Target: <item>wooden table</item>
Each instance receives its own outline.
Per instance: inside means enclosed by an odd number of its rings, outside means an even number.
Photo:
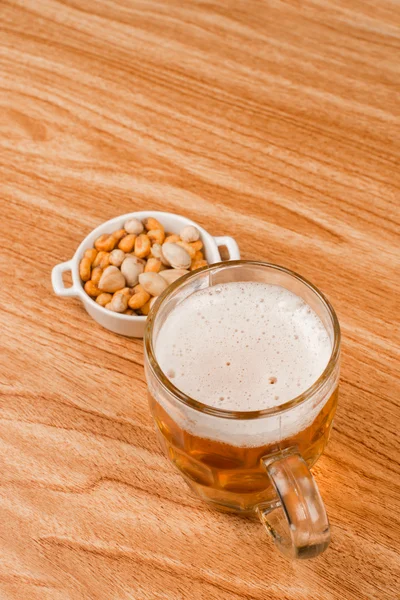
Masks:
[[[0,467],[0,600],[215,600],[392,600],[400,597],[399,380],[396,296],[399,290],[399,177],[400,4],[391,0],[233,1],[174,0],[4,0],[0,5],[2,244],[1,256]],[[243,257],[273,261],[300,272],[324,290],[337,309],[343,331],[343,361],[340,403],[329,448],[314,470],[329,513],[334,538],[328,552],[314,561],[290,563],[280,556],[258,523],[210,511],[188,489],[160,451],[147,407],[142,342],[116,336],[94,324],[77,300],[62,300],[53,294],[49,277],[53,265],[71,257],[82,238],[101,222],[122,213],[149,208],[185,213],[216,235],[231,234],[239,241]]]

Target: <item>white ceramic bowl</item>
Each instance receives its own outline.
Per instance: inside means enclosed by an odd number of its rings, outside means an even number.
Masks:
[[[165,212],[151,211],[140,211],[119,216],[104,223],[91,232],[81,243],[71,260],[57,265],[52,269],[52,283],[55,293],[60,296],[80,298],[86,310],[92,318],[104,327],[115,333],[131,337],[143,337],[146,317],[142,316],[126,315],[112,312],[102,307],[85,293],[79,274],[79,264],[85,250],[93,247],[96,239],[103,233],[110,233],[121,228],[127,220],[134,217],[140,220],[150,217],[154,217],[160,221],[166,231],[178,234],[185,225],[193,225],[199,229],[204,248],[205,257],[209,265],[221,261],[219,246],[226,246],[229,252],[229,260],[235,260],[240,258],[239,248],[235,240],[229,236],[213,237],[203,228],[191,220],[180,215]],[[68,288],[64,286],[62,274],[67,271],[72,271],[72,286]]]

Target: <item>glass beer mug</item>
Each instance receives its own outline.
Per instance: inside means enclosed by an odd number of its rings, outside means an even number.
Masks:
[[[232,261],[212,265],[189,274],[170,285],[157,302],[148,317],[145,334],[145,365],[150,407],[162,445],[169,459],[181,473],[191,488],[209,505],[224,511],[249,515],[256,514],[281,551],[290,558],[310,558],[322,553],[330,543],[329,523],[318,488],[309,470],[321,455],[328,440],[337,403],[340,353],[340,328],[334,309],[317,288],[295,273],[276,265],[250,261]],[[256,411],[235,411],[209,406],[187,395],[176,387],[160,369],[155,351],[155,344],[161,327],[172,310],[194,292],[224,283],[252,281],[282,286],[303,299],[316,314],[324,326],[331,342],[331,353],[327,366],[317,380],[304,392],[281,405]]]

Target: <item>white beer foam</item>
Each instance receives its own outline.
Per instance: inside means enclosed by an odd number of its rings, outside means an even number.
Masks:
[[[310,387],[325,369],[331,354],[332,344],[328,333],[317,315],[302,299],[281,286],[252,282],[232,282],[197,291],[180,303],[167,317],[158,334],[155,344],[155,354],[161,368],[174,385],[196,400],[213,407],[236,411],[260,410],[278,406],[292,399]],[[179,402],[155,380],[148,377],[150,392],[181,428],[195,435],[241,447],[256,447],[279,442],[301,431],[311,424],[330,396],[339,374],[338,367],[317,395],[287,411],[257,419],[240,420],[217,417],[203,413]]]
[[[294,398],[307,389],[316,381],[327,365],[331,352],[331,342],[324,326],[316,314],[302,299],[283,287],[255,282],[234,282],[220,285],[193,293],[171,312],[162,327],[156,343],[156,356],[161,368],[174,385],[191,397],[213,407],[236,411],[260,410],[280,405]]]

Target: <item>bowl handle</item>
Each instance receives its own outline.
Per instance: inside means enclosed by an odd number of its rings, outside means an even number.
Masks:
[[[235,260],[240,259],[240,252],[239,247],[236,241],[232,237],[228,236],[218,236],[214,238],[217,246],[224,246],[228,249],[229,255],[229,260]]]
[[[63,282],[62,275],[64,272],[72,269],[72,260],[56,265],[52,270],[51,279],[53,288],[55,293],[60,296],[67,297],[75,297],[79,295],[78,290],[74,284],[68,288],[65,287]]]

